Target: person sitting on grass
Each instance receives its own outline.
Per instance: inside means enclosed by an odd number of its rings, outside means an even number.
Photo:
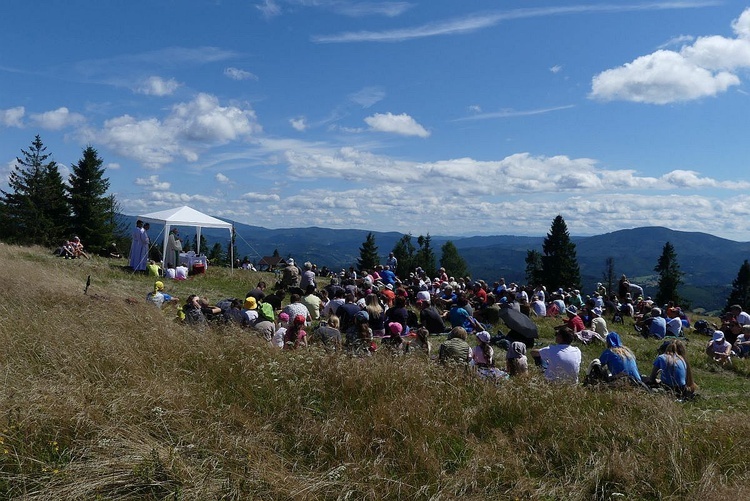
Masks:
[[[484,379],[497,379],[508,375],[495,366],[494,351],[490,343],[490,334],[483,330],[476,333],[477,345],[473,348],[471,357],[473,361],[478,376]]]
[[[150,277],[157,277],[162,276],[162,270],[160,266],[153,260],[149,260],[146,266],[147,275]]]
[[[431,354],[431,344],[429,340],[430,331],[425,327],[419,327],[416,331],[416,338],[409,343],[406,347],[406,351],[410,353],[423,353],[429,358]]]
[[[284,345],[284,341],[286,334],[287,329],[289,325],[289,315],[283,312],[278,315],[279,321],[278,327],[274,335],[271,343],[274,347],[278,348],[283,349]]]
[[[342,337],[339,328],[340,324],[339,319],[336,315],[332,315],[326,320],[321,321],[319,326],[313,333],[311,341],[313,341],[322,343],[325,350],[330,353],[341,351]]]
[[[472,350],[466,341],[467,335],[467,331],[463,327],[457,326],[451,330],[446,341],[440,345],[438,358],[441,363],[468,364],[471,359]]]
[[[207,322],[206,316],[203,312],[199,296],[192,294],[188,296],[185,304],[182,309],[186,323],[190,325],[201,326],[205,326]]]
[[[750,354],[750,325],[742,326],[742,332],[737,338],[734,344],[734,349],[737,354],[740,358],[747,358]]]
[[[617,332],[609,332],[606,337],[606,342],[607,348],[602,353],[599,358],[601,366],[606,366],[613,378],[623,377],[627,377],[639,383],[641,382],[641,377],[636,362],[636,358],[632,351],[623,345]]]
[[[506,370],[511,377],[528,374],[528,362],[526,354],[527,348],[525,343],[518,341],[516,341],[511,343],[506,355]]]
[[[693,381],[691,369],[686,357],[686,352],[685,345],[679,340],[675,340],[666,345],[665,352],[659,355],[654,361],[651,374],[646,381],[650,386],[661,386],[673,392],[680,398],[693,396],[696,386]]]
[[[284,339],[284,345],[283,349],[288,350],[292,350],[301,347],[307,347],[307,335],[303,328],[306,322],[306,317],[300,314],[295,316],[292,320],[291,325],[287,330]]]
[[[729,342],[725,340],[725,336],[723,332],[719,330],[715,330],[712,339],[707,345],[705,352],[711,359],[720,365],[724,366],[725,365],[731,364],[732,345]]]
[[[576,306],[571,305],[566,308],[566,313],[567,319],[565,320],[563,325],[569,327],[574,333],[579,332],[585,330],[585,326],[582,318],[578,314],[578,310]]]
[[[390,336],[385,338],[381,341],[381,345],[385,347],[394,355],[399,355],[403,353],[405,344],[401,336],[403,329],[402,325],[397,322],[392,322],[388,324],[388,331],[390,332]]]
[[[147,301],[161,308],[166,305],[170,303],[174,303],[179,301],[179,299],[168,294],[164,290],[164,283],[161,281],[156,281],[154,285],[154,290],[148,293],[146,297]]]
[[[555,328],[555,344],[540,349],[535,347],[531,353],[537,364],[543,368],[547,381],[570,383],[577,384],[582,355],[580,349],[571,345],[576,335],[570,327],[564,325]]]

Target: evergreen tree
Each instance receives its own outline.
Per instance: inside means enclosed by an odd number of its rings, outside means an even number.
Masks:
[[[279,253],[278,249],[274,249],[272,256],[275,257],[280,257],[280,253]]]
[[[208,244],[207,240],[204,235],[201,234],[200,239],[200,247],[198,244],[198,238],[197,233],[193,238],[193,246],[196,250],[196,252],[199,252],[199,248],[201,253],[205,254],[208,246]]]
[[[527,284],[535,286],[543,285],[544,281],[542,258],[542,254],[536,250],[528,250],[525,260],[526,266],[525,273]]]
[[[357,261],[358,269],[362,271],[368,271],[376,267],[379,263],[378,249],[375,243],[375,237],[372,232],[367,234],[365,241],[359,249],[360,253],[360,257]]]
[[[417,240],[419,247],[414,260],[411,267],[407,269],[404,276],[408,276],[408,274],[417,267],[421,267],[426,272],[428,276],[434,276],[437,270],[436,263],[436,257],[431,246],[431,237],[429,233],[425,236],[420,235]]]
[[[677,256],[674,247],[670,242],[666,242],[661,255],[654,269],[659,275],[657,290],[655,297],[656,304],[661,305],[673,300],[675,304],[680,304],[680,299],[677,293],[677,289],[682,283],[682,278],[683,274],[677,261]]]
[[[408,276],[409,272],[414,269],[415,254],[416,250],[412,242],[412,234],[408,234],[401,237],[392,250],[398,262],[396,273],[400,277]]]
[[[4,217],[2,222],[5,238],[14,243],[56,246],[68,237],[70,221],[70,208],[66,195],[66,189],[56,163],[48,160],[50,157],[38,134],[27,151],[22,149],[23,158],[17,157],[17,164],[8,179],[9,191],[0,190],[0,203]]]
[[[725,312],[729,311],[729,307],[733,305],[740,305],[744,311],[750,311],[750,263],[746,259],[739,269],[737,276],[732,283],[732,289],[726,303]]]
[[[574,287],[580,289],[580,269],[577,261],[576,248],[575,244],[571,242],[566,223],[560,214],[553,220],[550,231],[543,242],[543,254],[542,259],[544,283],[548,288],[555,289],[562,287]]]
[[[217,265],[222,265],[226,264],[226,260],[223,247],[220,242],[216,242],[211,249],[207,254],[207,258],[212,264]]]
[[[603,274],[603,283],[606,285],[607,293],[611,294],[616,281],[614,258],[610,256],[606,258],[605,263],[605,270]]]
[[[462,277],[469,275],[468,265],[461,255],[453,242],[449,240],[442,245],[441,252],[440,266],[444,268],[449,276]]]
[[[80,237],[84,244],[91,249],[103,249],[114,240],[116,232],[116,202],[113,196],[108,196],[107,191],[110,185],[109,179],[104,177],[103,161],[98,155],[98,151],[91,146],[87,146],[83,151],[83,155],[77,164],[72,165],[72,172],[69,178],[69,187],[70,203],[72,211],[72,231]]]

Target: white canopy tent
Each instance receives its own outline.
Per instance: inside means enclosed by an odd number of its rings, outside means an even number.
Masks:
[[[166,250],[170,229],[175,226],[191,226],[197,228],[197,246],[196,253],[200,253],[201,228],[226,228],[230,233],[230,242],[233,234],[233,224],[229,223],[200,212],[187,206],[146,214],[137,217],[145,223],[164,225],[164,240],[162,256],[166,256]],[[233,250],[233,246],[230,245],[230,261],[232,268],[234,263]]]

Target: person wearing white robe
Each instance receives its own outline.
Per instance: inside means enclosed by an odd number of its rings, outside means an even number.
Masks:
[[[179,238],[179,232],[177,228],[172,228],[170,232],[167,244],[165,258],[164,256],[165,263],[165,267],[169,267],[170,265],[177,266],[179,254],[182,250],[182,244]]]
[[[145,252],[143,252],[143,240],[142,236],[143,230],[143,223],[141,220],[137,220],[131,235],[132,240],[129,257],[129,266],[134,270],[138,270],[140,269],[145,270],[146,263],[145,258]]]

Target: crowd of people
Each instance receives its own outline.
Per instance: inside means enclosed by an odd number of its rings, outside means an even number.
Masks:
[[[573,288],[549,291],[543,286],[527,287],[499,280],[490,285],[482,280],[449,277],[443,268],[432,280],[419,268],[401,280],[388,264],[358,272],[352,269],[327,277],[323,286],[314,266],[308,261],[298,268],[290,258],[272,292],[262,280],[242,298],[226,298],[212,305],[206,298],[191,295],[180,309],[180,317],[188,324],[206,326],[215,323],[232,323],[251,329],[273,346],[283,349],[298,349],[317,343],[329,352],[346,352],[357,357],[370,356],[379,351],[393,355],[422,354],[441,363],[471,366],[479,377],[490,379],[502,379],[527,374],[530,367],[538,366],[549,381],[578,383],[583,354],[574,342],[601,341],[606,347],[586,372],[586,382],[625,381],[639,387],[664,387],[682,396],[692,395],[696,387],[686,355],[684,330],[691,326],[687,315],[672,302],[661,307],[629,284],[624,274],[617,292],[609,295],[601,284],[588,296]],[[750,355],[750,316],[738,306],[732,309],[721,326],[711,326],[706,354],[719,364],[730,364],[732,357]],[[544,347],[534,347],[534,341],[513,331],[491,335],[503,314],[502,309],[511,309],[530,317],[538,316],[555,317],[561,321],[555,329],[555,343]],[[663,341],[649,374],[640,374],[634,354],[616,332],[610,330],[606,320],[616,323],[629,316],[641,336]],[[176,301],[165,293],[163,282],[158,280],[148,299],[161,306]],[[436,350],[429,338],[441,334],[447,338]],[[497,363],[497,349],[505,350],[505,363]]]

